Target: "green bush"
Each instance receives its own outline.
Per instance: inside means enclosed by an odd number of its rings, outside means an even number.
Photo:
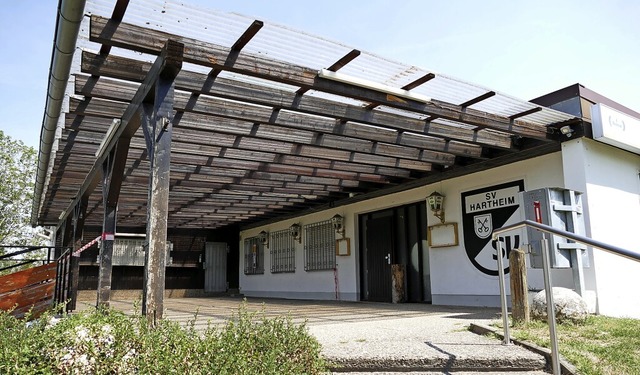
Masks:
[[[294,325],[289,317],[266,318],[264,313],[249,313],[243,304],[236,315],[224,326],[208,326],[204,332],[197,332],[192,323],[184,327],[175,322],[161,321],[154,327],[142,316],[129,316],[114,310],[90,311],[67,315],[55,323],[51,313],[45,314],[39,319],[29,323],[22,319],[16,319],[5,312],[0,313],[0,373],[17,374],[317,374],[325,371],[325,364],[320,356],[320,345],[307,331],[305,325]]]

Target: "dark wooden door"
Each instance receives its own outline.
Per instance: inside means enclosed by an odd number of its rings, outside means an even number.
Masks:
[[[368,300],[379,302],[392,302],[391,262],[393,264],[394,248],[393,225],[393,215],[383,217],[373,218],[366,221],[367,271]]]

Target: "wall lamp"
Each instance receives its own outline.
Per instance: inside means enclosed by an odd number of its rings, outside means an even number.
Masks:
[[[445,214],[443,206],[445,196],[435,191],[427,197],[427,203],[430,209],[436,217],[440,219],[441,223],[445,223]]]
[[[297,224],[292,224],[289,229],[290,234],[293,239],[299,243],[301,243],[301,227],[300,225],[296,223]]]
[[[268,247],[269,243],[269,233],[263,230],[258,234],[258,238],[260,242],[261,243],[266,247]]]
[[[332,224],[333,228],[336,232],[336,233],[341,234],[343,237],[345,232],[344,223],[344,219],[341,215],[337,214],[336,213],[330,220]]]

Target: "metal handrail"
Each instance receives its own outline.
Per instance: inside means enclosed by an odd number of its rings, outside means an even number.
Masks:
[[[501,300],[504,334],[504,345],[510,344],[509,329],[507,311],[506,288],[504,282],[504,269],[502,263],[502,246],[501,241],[497,241],[499,234],[513,230],[526,227],[532,227],[543,232],[542,239],[543,275],[547,302],[547,317],[549,326],[550,334],[552,369],[554,375],[560,375],[559,353],[556,332],[555,307],[554,307],[552,287],[550,271],[549,258],[545,233],[557,235],[573,241],[597,248],[616,255],[638,262],[640,262],[640,253],[604,243],[584,236],[563,230],[530,220],[523,220],[523,221],[497,229],[492,234],[492,239],[497,242],[498,250],[498,257],[497,255]]]
[[[508,231],[528,226],[533,227],[541,231],[561,236],[571,240],[591,246],[635,261],[640,262],[640,253],[595,240],[588,237],[569,232],[530,220],[525,220],[514,224],[503,227],[493,232],[493,239],[497,239],[497,235]]]

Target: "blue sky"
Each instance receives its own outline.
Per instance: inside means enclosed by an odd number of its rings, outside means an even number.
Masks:
[[[412,1],[352,0],[314,2],[310,1],[184,0],[211,8],[239,13],[294,28],[392,59],[449,75],[527,100],[578,82],[636,111],[640,111],[640,2],[632,0],[532,1],[443,1],[421,0]],[[0,111],[3,115],[0,130],[37,148],[42,121],[57,7],[57,0],[21,0],[4,5],[0,14]]]

